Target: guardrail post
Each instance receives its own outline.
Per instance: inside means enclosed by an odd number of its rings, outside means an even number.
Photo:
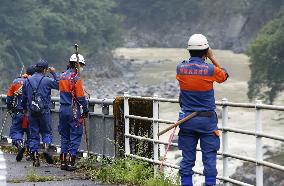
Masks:
[[[262,131],[261,111],[261,109],[257,107],[257,106],[262,104],[262,101],[260,100],[256,100],[256,129],[256,133],[261,133]],[[263,153],[262,149],[263,149],[262,141],[262,137],[258,136],[256,136],[256,162],[263,161]],[[263,166],[257,163],[256,166],[256,186],[263,186]]]
[[[2,101],[3,100],[3,94],[2,95],[0,95],[0,104],[1,104],[1,121],[3,121],[3,118],[4,118],[4,108],[3,109],[4,105]],[[2,123],[2,122],[1,123]]]
[[[125,156],[129,155],[130,153],[130,146],[129,137],[127,136],[126,135],[129,135],[130,128],[129,125],[129,118],[125,116],[128,116],[129,114],[129,104],[128,99],[129,101],[129,96],[128,92],[124,92],[124,114],[125,128]]]
[[[94,112],[95,110],[95,104],[88,102],[88,106],[89,112]]]
[[[102,105],[102,114],[105,115],[109,115],[109,106],[107,105]]]
[[[4,136],[3,132],[4,134],[4,128],[8,126],[6,125],[7,126],[3,125],[4,123],[5,117],[7,113],[6,100],[6,96],[2,94],[1,97],[0,101],[1,107],[1,119],[0,134],[1,132],[0,136],[1,134],[0,139],[1,142],[2,138]],[[7,120],[7,116],[6,119]],[[7,121],[5,122],[7,123]]]
[[[109,115],[109,105],[104,105],[106,104],[102,103],[102,110],[103,118],[102,116],[103,124],[103,130],[104,136],[107,136],[107,132],[105,131],[107,131],[106,127],[105,118],[106,115]],[[105,157],[106,153],[106,137],[104,137],[103,146],[103,157]],[[104,103],[104,100],[103,101]]]
[[[153,99],[153,129],[153,138],[154,140],[158,140],[158,136],[159,124],[157,121],[154,121],[155,120],[159,119],[159,103],[156,99],[158,98],[158,95],[156,94],[154,94]],[[159,144],[155,142],[153,144],[154,156],[154,160],[155,162],[158,161],[159,157]],[[154,176],[156,176],[158,171],[158,165],[155,164],[154,167]]]
[[[222,154],[223,162],[223,176],[224,178],[228,178],[229,177],[228,170],[228,157],[223,153],[228,153],[228,132],[224,130],[222,132],[222,150],[223,156]],[[229,106],[225,105],[228,101],[228,99],[227,98],[223,98],[222,101],[223,106],[222,107],[222,128],[224,128],[228,127],[228,107]],[[224,182],[224,186],[229,186],[229,183],[225,181]]]

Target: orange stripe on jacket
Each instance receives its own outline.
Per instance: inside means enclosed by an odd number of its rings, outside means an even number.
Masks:
[[[9,88],[7,94],[7,96],[13,96],[15,92],[19,90],[21,88],[22,84],[20,83],[12,83],[12,84]]]
[[[184,75],[178,74],[177,73],[176,78],[179,82],[179,83],[181,90],[198,91],[208,91],[213,89],[213,85],[214,81],[220,83],[224,82],[227,78],[227,73],[223,69],[216,67],[214,67],[214,71],[213,76],[203,76],[191,74]]]
[[[71,87],[70,80],[64,79],[59,81],[59,91],[66,92],[71,92]],[[75,84],[75,93],[76,97],[83,97],[84,95],[84,91],[81,79],[78,79]]]
[[[180,89],[182,90],[199,91],[208,91],[213,89],[213,81],[214,81],[212,76],[207,76],[189,75],[176,75],[176,79],[179,81]]]
[[[71,91],[70,87],[71,89],[70,80],[66,79],[62,79],[64,80],[60,80],[59,83],[59,91],[66,92],[71,92]]]
[[[220,69],[222,68],[216,67],[214,65],[214,73],[213,77],[214,75],[214,80],[219,83],[221,83],[225,81],[227,79],[228,75],[225,71],[226,70]]]
[[[77,97],[84,97],[84,91],[81,79],[78,79],[75,85],[75,93]]]

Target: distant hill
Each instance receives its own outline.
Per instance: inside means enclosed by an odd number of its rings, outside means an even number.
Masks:
[[[246,52],[249,43],[253,41],[264,24],[268,22],[284,3],[284,0],[233,0],[229,1],[225,0],[197,0],[176,0],[172,1],[154,0],[141,1],[125,0],[118,0],[119,4],[117,10],[121,14],[125,16],[124,27],[128,31],[125,40],[125,46],[130,47],[186,47],[188,36],[194,33],[204,33],[208,38],[212,47],[220,49],[231,49],[237,52]]]

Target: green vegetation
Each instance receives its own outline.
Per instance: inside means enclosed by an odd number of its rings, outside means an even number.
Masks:
[[[105,183],[110,183],[131,185],[142,186],[174,186],[171,180],[163,175],[162,173],[154,179],[153,167],[151,164],[147,163],[137,160],[129,158],[110,160],[103,159],[99,161],[94,157],[93,157],[89,159],[82,159],[78,162],[79,170],[85,173],[93,180],[99,180]]]
[[[62,0],[15,0],[11,1],[7,0],[2,0],[0,8],[0,69],[2,77],[6,77],[13,78],[20,73],[21,66],[21,60],[26,66],[33,63],[40,58],[48,60],[50,64],[61,67],[66,64],[67,60],[74,51],[73,43],[78,43],[81,51],[87,58],[89,63],[93,62],[96,55],[104,51],[108,51],[118,46],[121,40],[121,17],[117,14],[113,13],[113,9],[117,6],[114,0],[104,0],[96,1],[90,0],[78,1],[72,0],[68,1]],[[10,83],[10,79],[5,83]]]
[[[30,171],[29,169],[26,180],[29,182],[41,182],[52,181],[55,179],[51,176],[43,176],[37,175],[34,169],[31,169]]]
[[[251,78],[249,82],[249,86],[248,97],[251,99],[255,97],[258,97],[272,103],[280,91],[284,90],[284,72],[283,74],[284,66],[284,36],[284,6],[282,8],[272,21],[266,24],[259,34],[254,42],[252,43],[249,54],[251,58],[250,60]]]
[[[10,180],[9,183],[21,183],[23,181],[17,178],[14,179]]]
[[[17,148],[14,146],[7,146],[9,145],[5,146],[4,145],[0,147],[1,151],[5,152],[6,153],[17,153]]]
[[[118,0],[119,4],[118,11],[126,16],[127,21],[134,26],[134,25],[140,28],[156,29],[160,30],[161,29],[169,28],[172,23],[186,21],[193,17],[194,17],[198,14],[200,9],[201,3],[195,0],[186,0],[188,1],[180,0],[171,1],[157,0],[137,1],[129,0]]]

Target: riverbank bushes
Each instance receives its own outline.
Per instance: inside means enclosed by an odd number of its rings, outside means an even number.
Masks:
[[[154,177],[153,166],[152,164],[130,158],[114,159],[116,160],[107,159],[103,159],[97,160],[96,156],[88,159],[81,159],[78,163],[79,170],[85,173],[90,179],[95,180],[99,180],[105,183],[119,184],[141,186],[173,186],[177,185],[170,178],[166,177],[163,173],[159,172],[158,176]]]

